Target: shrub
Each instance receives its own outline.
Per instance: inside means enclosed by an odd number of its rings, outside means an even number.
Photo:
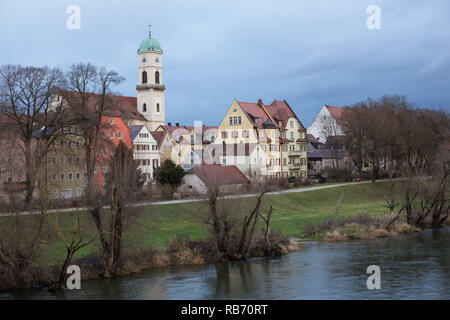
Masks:
[[[346,168],[327,168],[326,171],[327,176],[329,180],[334,180],[340,182],[347,182],[352,181],[353,178],[351,170],[350,170]]]

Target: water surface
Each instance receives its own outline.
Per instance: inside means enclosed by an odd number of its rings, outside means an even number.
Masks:
[[[242,262],[232,262],[195,266],[180,266],[150,270],[139,274],[108,280],[95,280],[82,282],[82,290],[67,291],[62,294],[56,294],[43,290],[32,290],[0,293],[0,299],[450,299],[450,227],[438,230],[428,230],[424,232],[381,239],[331,243],[305,242],[301,250],[279,258],[257,258]],[[370,265],[378,265],[381,269],[381,290],[369,290],[366,286],[367,275],[366,268]]]

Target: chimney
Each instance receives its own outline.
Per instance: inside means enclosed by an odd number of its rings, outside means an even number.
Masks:
[[[262,99],[258,99],[258,106],[261,107],[262,107]]]
[[[176,127],[179,127],[179,123],[176,123]]]
[[[168,122],[168,126],[170,127],[171,126],[171,122]]]

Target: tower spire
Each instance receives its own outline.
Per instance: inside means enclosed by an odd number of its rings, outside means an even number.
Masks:
[[[152,26],[150,22],[148,26],[149,30],[149,38],[151,38],[151,28]]]

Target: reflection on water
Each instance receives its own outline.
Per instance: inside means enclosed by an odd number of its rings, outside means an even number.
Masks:
[[[136,275],[108,280],[100,280],[86,281],[82,283],[82,290],[67,291],[57,295],[41,290],[0,293],[0,298],[7,299],[393,299],[450,299],[450,227],[439,230],[429,230],[421,233],[382,239],[336,243],[305,243],[303,250],[278,258],[259,258],[244,262],[235,262],[196,266],[180,266],[153,270]],[[381,290],[367,290],[366,285],[367,276],[366,268],[374,264],[381,267]]]

